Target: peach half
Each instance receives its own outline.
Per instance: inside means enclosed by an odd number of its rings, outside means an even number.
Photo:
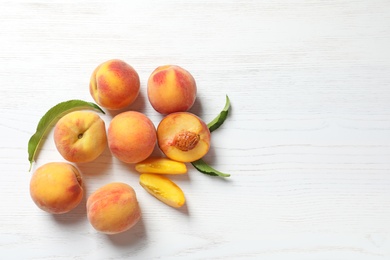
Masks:
[[[56,214],[61,214],[69,212],[79,204],[83,197],[84,192],[83,189],[83,183],[81,175],[77,168],[68,163],[62,162],[51,162],[41,166],[34,172],[30,181],[30,195],[35,204],[41,209],[49,213]]]
[[[155,127],[152,121],[147,116],[142,113],[134,111],[126,111],[115,116],[111,121],[108,128],[108,145],[113,155],[121,161],[127,163],[137,163],[144,160],[151,155],[156,145],[157,136]]]
[[[138,95],[140,90],[140,82],[139,75],[132,66],[121,60],[117,59],[113,59],[101,63],[93,72],[90,79],[89,89],[91,95],[96,102],[98,104],[105,108],[112,110],[117,110],[125,108],[134,102]]]
[[[94,112],[88,111],[74,111],[63,116],[56,124],[54,130],[54,141],[57,149],[63,158],[71,162],[79,163],[90,162],[96,159],[104,151],[107,146],[107,139],[105,125],[104,121],[100,117],[99,115]]]
[[[91,225],[99,232],[107,234],[115,234],[123,232],[130,229],[132,227],[137,223],[141,216],[141,212],[135,192],[133,188],[127,184],[119,182],[112,182],[101,187],[89,196],[86,204],[87,210],[87,217]]]
[[[162,152],[170,159],[181,162],[192,162],[201,158],[209,152],[210,144],[210,132],[205,122],[195,115],[188,112],[177,112],[165,116],[158,125],[157,132],[158,145]]]
[[[195,79],[188,71],[177,65],[164,65],[156,68],[149,77],[147,85],[147,90],[148,98],[153,108],[158,112],[162,114],[167,114],[175,112],[181,112],[188,111],[193,105],[196,99],[197,89]]]

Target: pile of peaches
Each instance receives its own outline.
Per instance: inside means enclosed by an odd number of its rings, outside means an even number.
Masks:
[[[135,164],[135,168],[140,174],[139,182],[143,188],[158,199],[170,206],[178,208],[185,204],[185,196],[181,189],[167,177],[167,174],[184,174],[188,171],[185,163],[196,161],[206,155],[210,146],[210,131],[206,123],[193,113],[187,112],[193,105],[196,98],[197,89],[195,80],[189,72],[181,67],[173,65],[157,67],[149,77],[147,84],[147,95],[151,105],[158,112],[164,115],[157,128],[145,114],[135,111],[121,112],[112,118],[107,129],[104,122],[96,112],[83,110],[72,111],[59,118],[54,127],[54,142],[58,151],[67,162],[49,162],[34,170],[30,183],[30,194],[33,201],[40,209],[53,214],[61,214],[71,211],[80,203],[84,195],[82,175],[72,163],[83,163],[93,161],[100,156],[108,145],[111,154],[124,163]],[[141,216],[140,209],[134,189],[126,183],[114,182],[100,187],[89,196],[86,203],[88,220],[97,231],[108,234],[114,234],[126,231],[136,224]],[[109,110],[118,110],[126,108],[136,100],[140,91],[140,79],[133,67],[121,60],[116,59],[103,62],[92,73],[89,89],[91,95],[98,105]],[[156,144],[165,156],[161,157],[151,157]]]

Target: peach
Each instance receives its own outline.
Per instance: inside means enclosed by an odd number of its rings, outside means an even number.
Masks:
[[[172,160],[167,158],[159,157],[150,157],[145,160],[140,162],[135,165],[135,170],[141,173],[147,173],[168,174],[183,174],[187,173],[187,168],[185,163]]]
[[[119,182],[112,182],[101,187],[94,192],[88,197],[86,206],[87,210],[87,217],[91,225],[99,232],[107,234],[115,234],[123,232],[130,229],[132,227],[138,222],[141,216],[141,212],[135,192],[133,188],[127,184]]]
[[[156,145],[157,136],[155,127],[152,121],[145,115],[139,112],[133,111],[126,111],[115,116],[110,122],[108,130],[108,145],[113,155],[121,161],[127,163],[137,163],[144,160],[151,155]]]
[[[140,82],[139,75],[132,66],[121,60],[117,59],[113,59],[101,63],[92,73],[89,86],[90,94],[97,103],[103,107],[112,110],[122,109],[133,103],[139,94],[140,88]]]
[[[63,116],[56,124],[54,130],[54,141],[57,149],[63,158],[71,162],[79,163],[90,162],[96,159],[104,151],[107,146],[107,140],[105,124],[97,113],[89,111],[74,111]]]
[[[162,119],[157,128],[157,133],[158,145],[162,152],[170,159],[181,162],[192,162],[201,158],[209,152],[210,144],[210,132],[205,122],[195,115],[188,112],[176,112],[178,113],[173,113],[166,116]]]
[[[30,195],[35,204],[41,209],[49,213],[56,214],[60,214],[68,212],[75,208],[79,204],[83,197],[83,183],[81,175],[77,168],[68,163],[62,162],[51,162],[41,166],[34,172],[30,181]]]
[[[141,186],[149,193],[164,203],[172,207],[178,208],[184,205],[185,201],[185,197],[183,192],[178,185],[166,177],[161,175],[148,173],[142,173],[139,180]]]
[[[153,71],[148,80],[147,89],[148,98],[153,108],[158,112],[162,114],[167,114],[175,112],[181,112],[188,111],[193,105],[196,98],[197,89],[195,80],[191,74],[186,70],[176,65],[166,65],[158,67]]]

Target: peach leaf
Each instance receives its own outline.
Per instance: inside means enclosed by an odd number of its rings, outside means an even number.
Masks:
[[[220,114],[210,122],[207,125],[210,131],[211,132],[212,132],[217,129],[223,124],[227,117],[229,112],[230,106],[230,101],[228,96],[226,94],[226,102],[224,107]]]
[[[230,177],[230,174],[223,173],[215,169],[209,165],[202,159],[199,159],[190,163],[199,171],[205,174],[213,176],[226,177]]]

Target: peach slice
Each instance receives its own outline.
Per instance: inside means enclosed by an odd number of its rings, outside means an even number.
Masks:
[[[192,162],[201,158],[209,152],[211,135],[206,123],[197,116],[188,112],[177,112],[168,115],[162,119],[157,128],[157,135],[158,145],[162,152],[170,159],[181,162]]]
[[[135,167],[136,171],[140,172],[141,173],[147,173],[168,174],[184,174],[187,172],[187,168],[185,164],[185,163],[172,160],[167,158],[159,157],[150,157],[143,161],[136,164]]]
[[[158,174],[144,173],[140,175],[139,181],[141,186],[149,193],[164,203],[172,207],[179,208],[184,205],[185,201],[185,197],[183,192],[178,185],[177,185],[172,181],[166,177]]]

